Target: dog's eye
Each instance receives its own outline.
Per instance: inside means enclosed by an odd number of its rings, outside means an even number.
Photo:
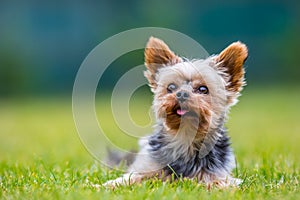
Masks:
[[[207,87],[205,86],[200,86],[198,89],[198,93],[203,94],[208,94],[209,91]]]
[[[171,93],[178,87],[174,84],[172,83],[168,85],[167,89],[168,93]]]

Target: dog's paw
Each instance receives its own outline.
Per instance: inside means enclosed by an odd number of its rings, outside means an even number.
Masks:
[[[122,185],[129,185],[136,181],[135,180],[134,178],[137,177],[133,174],[130,174],[128,173],[116,179],[112,180],[110,180],[104,183],[103,186],[106,187],[114,188]]]
[[[238,187],[242,182],[242,180],[240,179],[230,177],[226,179],[217,180],[210,182],[206,183],[208,189],[210,189],[214,187],[221,189],[225,189],[231,187]]]
[[[238,185],[242,184],[243,180],[241,179],[235,178],[231,178],[229,179],[230,185],[235,186],[240,186]]]
[[[122,185],[127,186],[131,185],[135,183],[140,183],[144,177],[144,175],[143,174],[135,173],[127,173],[123,175],[123,176],[113,180],[108,181],[103,184],[104,187],[111,188],[115,188]]]
[[[102,184],[103,187],[110,188],[115,188],[116,186],[116,184],[114,180],[109,180],[111,181],[108,181]]]
[[[103,186],[109,188],[115,188],[121,185],[126,185],[127,183],[124,179],[123,177],[119,177],[119,178],[112,180],[110,180],[104,183]]]

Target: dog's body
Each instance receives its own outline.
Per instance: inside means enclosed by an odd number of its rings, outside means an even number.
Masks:
[[[106,182],[105,185],[114,187],[121,184],[130,184],[139,182],[146,178],[157,177],[166,180],[182,177],[193,178],[208,185],[215,184],[220,186],[237,185],[240,181],[230,176],[231,172],[235,165],[235,160],[224,125],[230,107],[235,104],[244,84],[244,73],[243,64],[247,57],[247,49],[245,45],[239,42],[233,43],[218,55],[210,57],[204,60],[185,60],[174,54],[164,42],[156,38],[150,37],[145,50],[145,64],[147,68],[145,75],[154,94],[153,108],[156,115],[157,121],[154,133],[140,141],[141,150],[126,174],[122,177]]]

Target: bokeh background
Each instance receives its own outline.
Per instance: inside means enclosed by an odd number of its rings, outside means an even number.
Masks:
[[[29,1],[1,1],[0,6],[0,94],[1,98],[34,95],[42,95],[71,94],[74,78],[81,63],[88,53],[100,42],[113,35],[132,28],[152,26],[170,28],[181,32],[195,39],[210,53],[217,53],[230,43],[237,40],[243,41],[249,48],[249,58],[247,62],[247,74],[248,84],[260,87],[261,85],[286,84],[299,85],[300,68],[297,54],[300,52],[300,28],[299,24],[300,14],[300,1],[260,1],[256,0],[246,1],[228,1],[224,2],[218,1],[160,1],[156,0],[150,1],[73,1]],[[127,66],[133,63],[142,63],[142,54],[137,55],[141,58],[133,57],[124,60],[122,64]],[[111,86],[110,79],[115,75],[113,68],[110,75],[103,82]]]

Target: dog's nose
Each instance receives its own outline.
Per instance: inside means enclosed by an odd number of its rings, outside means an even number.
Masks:
[[[177,100],[183,102],[189,98],[189,93],[185,91],[180,91],[176,93],[176,96]]]

